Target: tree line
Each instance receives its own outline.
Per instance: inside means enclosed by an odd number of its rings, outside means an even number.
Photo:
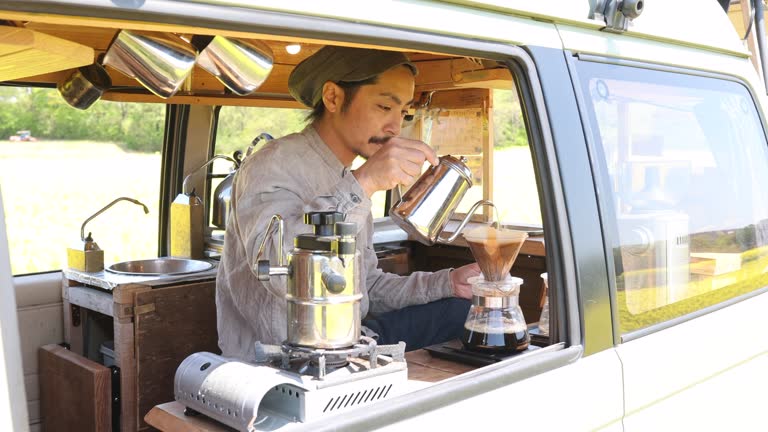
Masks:
[[[78,110],[68,105],[61,97],[56,89],[23,87],[0,87],[0,139],[8,139],[20,130],[29,130],[32,136],[38,139],[55,140],[82,140],[112,142],[129,151],[146,152],[159,152],[162,148],[165,120],[165,106],[161,104],[98,101],[87,110]]]
[[[84,140],[114,143],[126,151],[145,152],[161,152],[164,133],[166,105],[158,103],[146,103],[98,101],[87,110],[79,110],[67,105],[56,89],[44,88],[0,86],[0,140],[6,140],[21,130],[29,130],[35,138],[49,140]],[[236,150],[245,150],[256,136],[264,132],[276,137],[299,131],[305,126],[308,110],[292,109],[279,109],[229,106],[221,108],[216,139],[216,153],[230,154]],[[496,148],[524,145],[528,143],[520,107],[515,93],[511,91],[494,91],[494,136]]]

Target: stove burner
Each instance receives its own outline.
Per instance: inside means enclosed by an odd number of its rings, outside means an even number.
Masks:
[[[348,366],[351,359],[361,358],[368,362],[367,368],[374,369],[378,367],[379,355],[387,356],[396,361],[404,361],[405,343],[401,342],[396,345],[386,345],[378,346],[376,341],[369,337],[362,337],[359,343],[349,348],[335,349],[326,349],[298,346],[285,343],[280,346],[255,343],[255,360],[257,364],[269,364],[288,371],[294,371],[300,374],[313,376],[322,380],[332,371]]]
[[[324,357],[325,361],[325,367],[330,368],[336,369],[337,368],[346,366],[348,363],[347,357],[330,355]],[[309,363],[315,366],[319,366],[321,362],[319,358],[311,358]]]

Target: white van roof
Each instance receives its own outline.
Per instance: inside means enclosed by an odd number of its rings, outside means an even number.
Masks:
[[[716,0],[653,0],[644,2],[643,13],[630,24],[627,33],[655,40],[672,41],[686,45],[741,54],[745,56],[749,54],[724,10]],[[555,23],[562,23],[598,29],[605,26],[604,20],[591,19],[597,0],[553,0],[541,1],[519,0],[444,0],[444,2],[504,12],[514,15],[534,18]]]

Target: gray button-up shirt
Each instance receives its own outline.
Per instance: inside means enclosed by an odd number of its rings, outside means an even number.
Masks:
[[[453,295],[448,269],[433,273],[417,272],[405,277],[386,273],[377,268],[377,260],[373,247],[373,221],[371,213],[371,202],[350,170],[340,162],[310,124],[304,131],[271,141],[259,151],[249,156],[240,167],[233,182],[231,208],[225,236],[224,250],[217,276],[216,297],[219,344],[224,356],[252,360],[254,352],[254,343],[279,344],[287,339],[286,290],[286,276],[272,276],[269,282],[259,282],[253,269],[258,249],[272,214],[280,214],[285,222],[284,251],[292,250],[294,237],[298,234],[312,232],[312,227],[303,223],[304,213],[311,211],[336,211],[346,214],[346,221],[357,223],[357,248],[361,255],[360,276],[363,282],[360,312],[363,318],[368,312],[381,313],[412,305],[423,304]],[[277,234],[267,240],[263,259],[269,259],[274,266],[278,261],[276,255]]]

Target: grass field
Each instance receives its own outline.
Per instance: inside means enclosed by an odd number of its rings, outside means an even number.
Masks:
[[[691,279],[686,283],[676,287],[656,286],[630,290],[619,289],[617,293],[617,303],[620,321],[620,330],[622,334],[643,328],[694,312],[756,290],[768,285],[768,247],[762,246],[741,253],[740,268],[721,276],[704,276],[691,273]],[[626,272],[625,278],[642,273],[654,273],[655,269],[641,269]],[[659,298],[665,299],[670,291],[676,291],[675,300],[659,302]],[[724,278],[725,282],[717,281]]]
[[[93,238],[105,252],[105,264],[131,259],[151,258],[157,256],[159,186],[160,182],[160,154],[127,153],[110,143],[60,141],[18,142],[0,141],[0,184],[10,245],[11,265],[14,275],[60,269],[66,266],[66,247],[79,245],[80,228],[85,219],[115,199],[123,196],[137,199],[148,206],[150,213],[146,216],[140,207],[128,202],[119,202],[87,224],[86,233],[93,232]],[[495,201],[505,221],[538,223],[538,199],[528,148],[516,147],[495,152]],[[472,190],[464,200],[466,207],[481,197]]]
[[[0,141],[0,177],[13,273],[18,274],[60,269],[66,266],[66,248],[80,244],[80,228],[85,219],[115,199],[124,196],[137,199],[147,205],[151,213],[145,215],[141,207],[129,202],[119,202],[87,224],[85,232],[92,231],[94,239],[105,252],[105,264],[128,259],[157,257],[159,187],[160,183],[160,154],[127,154],[111,143],[75,142],[16,142]]]

